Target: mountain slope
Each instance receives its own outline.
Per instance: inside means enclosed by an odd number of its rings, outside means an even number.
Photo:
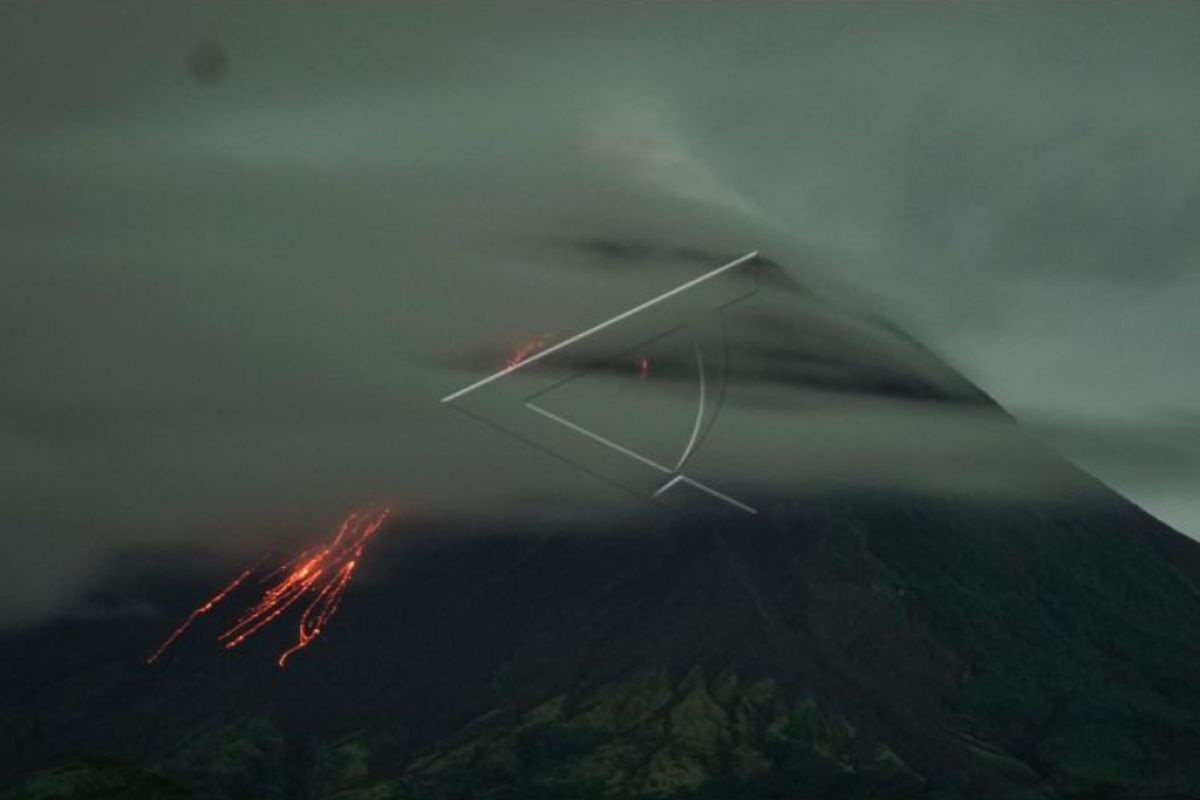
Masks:
[[[1200,775],[1187,756],[1200,750],[1200,549],[1114,496],[1098,493],[1087,502],[1033,507],[878,493],[776,503],[757,521],[720,519],[628,520],[587,529],[470,532],[430,525],[385,539],[326,639],[281,671],[274,667],[269,639],[243,651],[218,655],[206,624],[153,669],[139,661],[159,627],[140,620],[63,623],[9,637],[4,644],[5,751],[18,755],[5,769],[20,797],[24,771],[80,753],[109,753],[152,763],[200,797],[528,797],[532,796],[775,797],[838,796],[1184,797],[1196,794]]]

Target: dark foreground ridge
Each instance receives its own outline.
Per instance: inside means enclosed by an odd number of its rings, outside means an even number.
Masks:
[[[272,637],[225,654],[212,641],[220,623],[205,620],[152,668],[142,660],[171,620],[136,617],[60,621],[5,637],[0,672],[5,787],[9,798],[300,798],[354,800],[401,798],[917,798],[1196,797],[1200,786],[1200,547],[1105,491],[1084,502],[1040,506],[956,501],[913,495],[861,494],[776,504],[757,517],[608,522],[602,530],[485,530],[433,524],[381,539],[334,626],[283,671],[276,667]],[[225,574],[157,562],[143,581],[152,599],[178,617]]]

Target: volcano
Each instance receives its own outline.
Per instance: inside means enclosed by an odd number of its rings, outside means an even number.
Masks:
[[[779,483],[737,488],[760,512],[754,516],[633,510],[601,518],[533,522],[519,516],[399,515],[378,534],[335,623],[281,671],[275,662],[295,629],[267,629],[230,653],[212,643],[228,623],[206,613],[150,667],[145,656],[174,624],[231,577],[228,564],[173,551],[142,554],[95,591],[98,601],[136,585],[138,603],[163,615],[76,615],[9,632],[0,641],[4,797],[388,800],[392,798],[1185,798],[1200,791],[1200,546],[1043,450],[1037,463],[1074,486],[1067,496],[973,496],[900,486],[793,490]],[[913,406],[964,407],[990,418],[1015,441],[1025,435],[999,407],[943,366],[915,371],[885,353],[855,358],[789,354],[784,381],[814,385],[827,397],[879,394]]]

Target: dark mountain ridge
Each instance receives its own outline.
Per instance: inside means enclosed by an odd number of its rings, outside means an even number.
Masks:
[[[78,754],[106,754],[154,765],[199,797],[817,796],[1194,797],[1200,778],[1189,758],[1200,742],[1200,548],[1119,498],[1099,491],[1085,502],[1005,503],[876,492],[771,502],[757,518],[647,516],[572,526],[471,530],[470,524],[399,524],[380,539],[327,635],[280,671],[273,658],[293,630],[275,630],[236,652],[219,651],[216,620],[204,620],[156,665],[141,660],[172,621],[131,618],[60,621],[5,637],[3,667],[5,773],[17,796],[37,796],[39,781],[66,780],[61,769],[21,783],[30,773]],[[155,598],[180,618],[197,596],[185,584],[172,596]]]

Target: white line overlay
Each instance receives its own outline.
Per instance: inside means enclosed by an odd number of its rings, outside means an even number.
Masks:
[[[698,346],[695,350],[700,385],[699,406],[689,441],[674,468],[669,468],[528,401],[524,404],[526,408],[544,417],[642,464],[671,477],[653,493],[652,497],[658,498],[680,483],[692,486],[747,513],[757,514],[756,509],[683,474],[679,471],[690,457],[697,442],[704,418],[706,383],[703,359]],[[440,402],[449,403],[514,372],[656,305],[751,261],[760,254],[754,251],[621,313],[442,398]]]
[[[739,266],[758,256],[758,251],[753,251],[704,275],[698,277],[594,326],[559,343],[536,353],[518,362],[442,398],[441,403],[450,402],[498,379],[510,374],[551,354],[668,299]]]

